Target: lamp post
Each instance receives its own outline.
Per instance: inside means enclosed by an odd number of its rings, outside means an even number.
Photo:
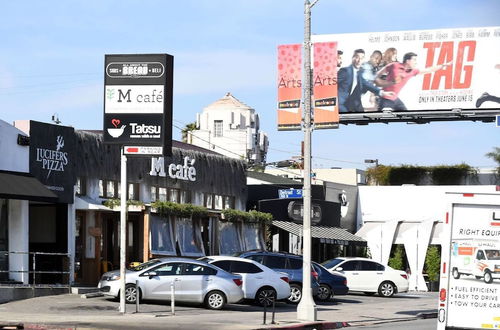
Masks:
[[[316,4],[318,0],[314,0],[311,4],[309,0],[305,0],[305,4],[304,15],[305,13],[303,56],[304,62],[303,79],[304,77],[303,92],[304,126],[304,174],[303,197],[303,203],[304,207],[303,212],[303,276],[302,297],[297,309],[297,318],[300,320],[313,321],[317,321],[317,309],[312,295],[311,282],[311,140],[312,136],[311,129],[311,82],[312,78],[311,61],[311,8]]]
[[[364,163],[371,164],[369,163],[374,163],[376,168],[377,167],[379,166],[378,159],[366,159],[365,158]]]

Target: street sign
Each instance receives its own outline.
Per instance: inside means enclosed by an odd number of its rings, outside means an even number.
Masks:
[[[124,154],[129,155],[145,156],[152,155],[163,155],[163,149],[162,147],[150,146],[125,146],[124,149]]]
[[[105,55],[105,64],[104,109],[104,123],[103,128],[104,143],[126,145],[163,147],[163,152],[167,155],[171,155],[172,124],[173,60],[173,56],[166,54],[152,54],[122,55]]]
[[[280,189],[278,190],[278,194],[280,199],[295,198],[301,198],[303,197],[302,193],[302,189],[295,189],[291,188],[289,189]]]

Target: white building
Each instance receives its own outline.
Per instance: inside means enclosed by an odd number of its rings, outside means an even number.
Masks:
[[[358,196],[358,230],[356,234],[366,240],[373,259],[387,265],[393,244],[400,244],[404,245],[411,273],[410,278],[410,290],[427,291],[427,287],[423,275],[424,266],[428,245],[442,245],[442,228],[446,215],[445,192],[477,193],[494,192],[499,187],[494,185],[440,186],[426,186],[405,185],[401,186],[360,186]]]
[[[349,185],[362,185],[366,184],[365,171],[353,168],[318,168],[316,169],[312,169],[312,184],[322,184],[325,182],[331,182]],[[265,169],[265,173],[274,175],[294,180],[302,181],[304,176],[302,169],[278,168],[268,168]]]
[[[261,164],[265,163],[268,146],[268,138],[266,133],[260,131],[259,117],[255,110],[237,99],[228,92],[224,97],[204,108],[202,113],[197,115],[197,126],[199,129],[189,133],[187,142],[216,152],[232,158],[245,159],[251,164]]]

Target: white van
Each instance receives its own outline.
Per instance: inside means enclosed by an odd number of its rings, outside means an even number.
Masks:
[[[452,271],[452,275],[455,279],[459,279],[461,275],[473,275],[477,279],[484,279],[484,283],[492,283],[494,279],[500,279],[500,250],[496,241],[488,240],[462,239],[454,239],[451,244],[451,255],[453,266]]]

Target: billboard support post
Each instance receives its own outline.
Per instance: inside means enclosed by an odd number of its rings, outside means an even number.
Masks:
[[[312,294],[311,283],[311,143],[312,138],[311,125],[311,78],[312,74],[311,67],[311,8],[316,4],[318,0],[314,0],[312,4],[307,0],[305,0],[304,44],[303,48],[304,68],[303,75],[304,79],[303,90],[304,106],[303,104],[304,114],[304,175],[303,198],[304,209],[303,216],[303,278],[302,297],[297,309],[297,318],[301,320],[312,321],[317,321],[317,311]]]
[[[127,192],[127,157],[124,153],[124,146],[121,149],[121,187],[120,191],[121,195],[120,202],[120,313],[125,314],[126,312],[125,294],[126,286],[126,280],[125,276],[126,268],[126,218],[127,207],[126,203],[127,197],[126,190]]]

